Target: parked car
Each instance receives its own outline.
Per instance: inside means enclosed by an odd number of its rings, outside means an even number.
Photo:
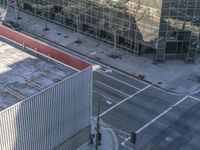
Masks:
[[[21,29],[19,25],[20,24],[18,24],[14,22],[9,20],[6,20],[2,22],[3,25],[8,27],[17,31],[20,31]]]

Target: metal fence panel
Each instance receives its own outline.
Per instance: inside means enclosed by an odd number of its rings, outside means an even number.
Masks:
[[[76,136],[76,134],[87,128],[90,128],[91,107],[92,75],[92,71],[91,67],[90,67],[48,88],[43,91],[7,109],[0,112],[0,149],[7,150],[50,150],[56,147],[62,143],[68,141],[72,136]],[[74,146],[79,145],[82,139],[76,139],[77,142],[73,142]],[[83,133],[89,138],[90,129]]]

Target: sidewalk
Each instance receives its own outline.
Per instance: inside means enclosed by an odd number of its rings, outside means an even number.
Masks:
[[[102,134],[102,136],[101,145],[99,145],[98,150],[118,150],[119,144],[117,137],[112,129],[107,126],[107,125],[102,122],[99,123],[101,123],[100,128],[101,126],[100,131]],[[87,143],[78,149],[76,150],[95,150],[95,137],[94,139],[94,143],[92,144]],[[93,120],[92,123],[92,134],[96,135],[96,131],[94,127],[95,127],[96,123],[97,122]]]
[[[145,79],[161,87],[174,92],[184,94],[190,94],[195,91],[200,89],[200,57],[196,60],[195,64],[187,64],[182,60],[172,60],[168,61],[163,64],[153,64],[152,61],[153,56],[145,54],[139,57],[118,49],[118,53],[120,53],[121,57],[114,59],[109,56],[112,54],[113,47],[104,43],[100,42],[98,47],[98,42],[94,39],[82,34],[80,36],[81,44],[76,44],[75,42],[77,38],[76,32],[69,30],[52,23],[46,21],[28,14],[20,12],[20,17],[23,18],[17,21],[22,27],[22,28],[39,36],[49,40],[57,43],[63,46],[71,48],[78,52],[88,56],[93,57],[97,59],[102,62],[120,69],[134,76],[138,76],[141,74],[145,74]],[[14,15],[14,9],[9,8],[5,18],[9,20],[14,20],[15,22]],[[46,22],[49,29],[48,31],[43,31]]]

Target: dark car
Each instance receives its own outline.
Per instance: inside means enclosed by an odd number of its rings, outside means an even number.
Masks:
[[[21,30],[19,24],[16,23],[12,21],[8,20],[7,21],[3,21],[2,23],[3,25],[8,27],[17,31],[20,31]]]

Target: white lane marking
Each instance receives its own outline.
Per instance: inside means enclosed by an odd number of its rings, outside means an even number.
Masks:
[[[111,68],[117,73],[119,73],[119,74],[124,76],[130,79],[137,81],[142,84],[147,85],[151,85],[151,86],[164,92],[166,92],[173,95],[180,95],[182,94],[176,93],[174,93],[166,90],[158,87],[152,84],[146,82],[142,80],[135,77],[133,77],[129,75],[114,69],[115,68]],[[200,93],[200,88],[199,90],[193,93],[194,94],[198,93],[199,91]],[[102,66],[104,66],[103,64]],[[99,72],[98,70],[97,72]]]
[[[100,114],[100,118],[101,117],[103,116],[107,113],[121,104],[125,102],[131,98],[145,90],[151,86],[152,85],[149,85],[144,88],[131,95],[123,100],[119,102],[107,110]]]
[[[200,102],[200,99],[192,96],[188,96],[188,97]]]
[[[98,92],[95,90],[93,90],[93,92],[99,95],[100,95],[105,98],[109,100],[110,100],[112,99],[107,96],[103,95],[103,94]]]
[[[190,96],[186,96],[180,100],[176,103],[172,105],[167,109],[156,117],[154,118],[149,122],[142,127],[136,131],[136,135],[137,134],[139,133],[150,125],[161,117],[172,109],[174,109],[172,108],[178,105],[189,97]],[[131,137],[126,138],[122,143],[121,141],[121,145],[123,145],[124,146],[127,141],[130,140]]]
[[[130,147],[125,144],[130,138],[131,137],[128,138],[123,142],[121,144],[123,147],[129,150],[134,150],[134,149]],[[126,140],[127,140],[127,141],[126,142]]]
[[[116,135],[119,137],[124,140],[126,139],[126,138],[120,135]]]
[[[172,105],[166,110],[162,113],[153,119],[148,123],[138,130],[136,132],[137,134],[147,127],[151,124],[157,120],[172,109],[174,109],[172,108],[178,105],[182,102],[188,98],[191,98],[200,102],[200,99],[197,98],[192,96],[186,96],[180,100],[176,103]],[[129,140],[130,140],[131,137],[126,138],[122,143],[121,141],[121,145],[126,146],[125,143]]]
[[[130,136],[127,138],[122,142],[121,141],[121,145],[125,146],[125,143],[132,138]]]
[[[112,104],[112,102],[107,100],[106,103],[110,105]]]
[[[170,106],[170,107],[160,114],[154,118],[142,127],[136,131],[137,134],[141,132],[143,130],[149,126],[164,115],[168,112],[173,109],[173,107],[177,106],[178,105],[182,102],[188,98],[188,96],[186,96],[174,104]]]
[[[119,90],[108,85],[100,81],[96,80],[96,82],[105,86],[111,89],[120,93],[124,95],[129,96],[130,94],[123,92]]]
[[[109,97],[104,95],[105,94],[100,93],[95,90],[93,90],[93,92],[99,95],[100,95],[106,99],[112,102],[112,103],[116,103],[114,100]]]
[[[106,76],[117,81],[126,85],[135,89],[140,90],[140,89],[136,87],[125,82],[118,79],[107,74],[100,72],[102,71],[97,71],[97,72]]]
[[[182,102],[188,98],[188,95],[184,97],[174,104],[170,106],[173,107],[174,107],[178,105]]]
[[[118,131],[116,132],[126,135],[124,136],[129,136],[130,134],[124,131],[117,128],[111,128],[116,131]]]
[[[143,84],[149,86],[147,85],[151,85],[150,84],[142,80],[132,76],[120,71],[113,68],[111,69],[113,70],[117,73],[122,74],[120,75],[124,75],[124,76],[137,81]],[[103,65],[102,64],[102,66],[103,66]]]
[[[196,94],[200,92],[200,88],[199,90],[195,91],[191,94],[189,95],[193,95]]]

